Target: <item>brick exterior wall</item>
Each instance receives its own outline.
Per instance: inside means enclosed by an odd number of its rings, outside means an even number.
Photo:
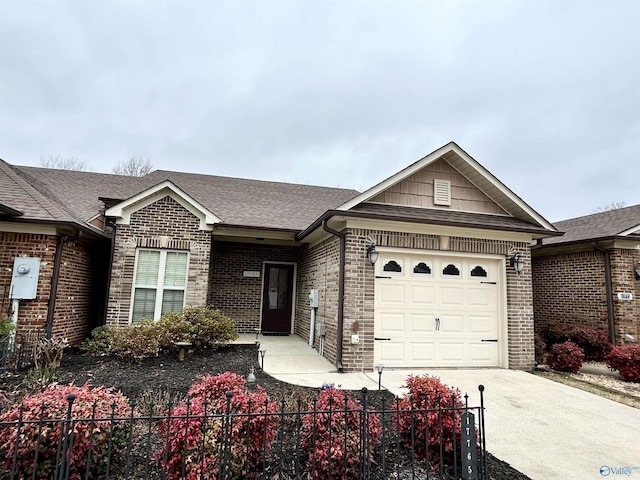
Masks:
[[[5,232],[0,232],[0,278],[1,316],[9,316],[11,309],[10,290],[14,259],[20,256],[40,258],[40,268],[36,298],[32,300],[21,300],[19,309],[18,326],[18,332],[44,332],[44,327],[47,315],[50,289],[57,239],[55,235],[49,235]]]
[[[531,257],[528,243],[453,237],[449,239],[447,250],[441,248],[439,236],[357,229],[347,229],[345,285],[345,300],[342,362],[345,371],[372,370],[374,360],[374,294],[375,278],[374,269],[366,257],[366,250],[370,243],[369,238],[373,238],[377,246],[449,252],[459,252],[473,254],[489,254],[507,256],[511,249],[519,250],[525,261],[525,269],[519,276],[509,267],[506,274],[508,358],[510,369],[531,369],[534,365],[533,326],[533,295],[531,279]],[[325,241],[304,251],[300,261],[298,311],[303,317],[297,321],[296,333],[304,338],[308,337],[308,307],[301,306],[307,301],[306,296],[311,288],[320,288],[320,306],[316,322],[328,325],[323,355],[332,362],[336,362],[337,292],[339,249],[338,238],[332,237]],[[350,336],[354,331],[355,321],[359,328],[360,343],[355,345],[350,344]]]
[[[104,244],[93,247],[85,241],[75,241],[63,244],[52,330],[52,337],[66,337],[71,345],[77,345],[87,338],[93,320],[100,316],[99,305],[105,303],[99,298],[104,296],[104,270],[100,265],[100,260],[108,251],[103,250]],[[19,307],[18,332],[44,332],[47,316],[57,239],[54,235],[15,233],[0,232],[0,278],[1,316],[8,316],[10,311],[9,292],[14,258],[18,256],[36,257],[41,259],[36,300],[22,300]]]
[[[605,253],[594,250],[576,252],[544,255],[536,254],[533,259],[534,311],[536,333],[540,333],[551,322],[584,327],[596,328],[608,333],[608,323],[605,268]],[[640,259],[640,251],[625,249],[612,249],[610,255],[616,344],[623,344],[624,334],[630,334],[638,339],[640,318],[640,282],[635,280],[634,267]],[[632,293],[634,298],[630,301],[617,299],[617,294],[622,292]]]
[[[209,262],[210,264],[211,232],[199,230],[200,220],[168,195],[161,199],[131,214],[129,225],[116,225],[114,243],[114,252],[107,310],[107,324],[123,326],[129,324],[136,253],[137,248],[152,248],[189,251],[189,265],[186,292],[185,306],[205,305],[207,300]]]
[[[260,326],[262,290],[263,286],[263,267],[265,262],[276,263],[297,264],[299,256],[300,248],[296,247],[260,244],[213,241],[211,249],[211,263],[209,271],[209,286],[207,298],[207,303],[216,308],[233,320],[240,333],[252,333]],[[244,277],[244,271],[261,272],[259,277]],[[299,306],[294,302],[297,323]]]
[[[316,311],[316,325],[326,325],[326,334],[323,341],[320,337],[315,337],[314,347],[319,350],[322,346],[326,358],[335,363],[337,351],[337,324],[338,302],[339,256],[339,249],[340,243],[337,237],[330,236],[319,244],[311,246],[304,246],[300,258],[298,272],[298,282],[295,333],[308,341],[311,316],[311,309],[308,302],[308,294],[311,289],[319,289],[319,305]]]

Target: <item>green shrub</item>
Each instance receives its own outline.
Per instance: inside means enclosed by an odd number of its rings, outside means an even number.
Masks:
[[[12,321],[8,318],[0,318],[0,340],[2,340],[7,337],[15,330],[15,326]]]
[[[614,347],[607,357],[606,361],[608,366],[612,370],[617,370],[625,381],[632,382],[640,382],[640,345],[633,345],[629,346],[622,346]]]
[[[556,344],[551,347],[551,350],[548,356],[548,365],[554,370],[566,372],[577,373],[581,368],[584,358],[584,351],[577,345],[569,340],[565,342]]]
[[[84,342],[82,346],[83,350],[93,355],[116,355],[127,360],[135,360],[139,361],[145,358],[156,356],[161,352],[169,352],[178,350],[174,342],[181,341],[191,342],[193,350],[202,350],[222,346],[239,337],[234,322],[219,311],[205,306],[187,308],[180,312],[175,312],[163,315],[158,322],[143,320],[133,325],[122,327],[105,326],[96,328],[92,332],[92,338]]]
[[[115,329],[113,353],[125,360],[132,361],[140,361],[146,358],[157,356],[160,350],[160,345],[158,339],[157,330],[153,321],[143,320],[133,326]]]
[[[102,326],[96,328],[91,331],[91,338],[84,341],[80,348],[91,355],[100,356],[107,356],[113,354],[114,347],[115,343],[114,339],[116,332],[116,328],[109,326]]]
[[[200,350],[209,348],[213,348],[224,345],[238,338],[238,334],[234,322],[219,311],[207,306],[185,308],[182,313],[184,318],[193,328],[191,342],[196,350]]]
[[[162,316],[155,326],[160,347],[163,352],[177,351],[178,349],[174,342],[192,342],[194,329],[192,324],[186,320],[182,312],[173,312]]]
[[[72,414],[74,418],[81,419],[73,423],[73,442],[69,458],[69,478],[103,478],[107,463],[106,447],[112,437],[112,455],[116,456],[127,442],[127,422],[116,421],[113,426],[108,422],[91,422],[90,418],[126,417],[129,412],[128,399],[121,394],[102,387],[92,388],[88,386],[57,385],[24,399],[21,407],[15,407],[0,417],[0,422],[15,422],[6,424],[0,431],[0,451],[3,452],[1,464],[5,472],[10,472],[13,466],[14,455],[17,461],[15,478],[53,478],[57,465],[63,423],[58,422],[41,424],[38,420],[66,418],[69,403],[67,399],[70,394],[75,396],[72,406]],[[36,471],[33,471],[37,459]],[[22,422],[17,422],[20,417]]]

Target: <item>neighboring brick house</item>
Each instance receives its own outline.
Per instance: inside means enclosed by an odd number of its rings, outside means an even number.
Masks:
[[[109,238],[103,232],[76,218],[58,201],[30,184],[18,174],[18,169],[0,160],[0,318],[12,318],[18,321],[21,333],[39,332],[65,337],[72,343],[78,343],[87,337],[91,327],[102,323],[106,298],[105,291],[108,260],[102,253],[109,250]],[[37,265],[25,273],[24,277],[33,277],[35,289],[30,298],[13,299],[14,295],[11,291],[15,260],[22,258],[37,259]]]
[[[29,167],[10,167],[27,183],[57,201],[112,239],[111,247],[102,251],[111,261],[105,323],[122,326],[190,305],[209,304],[233,318],[241,332],[261,331],[266,334],[296,334],[309,341],[341,371],[371,370],[377,362],[389,367],[495,367],[527,369],[533,367],[533,303],[530,244],[535,240],[558,234],[557,230],[458,146],[451,142],[363,193],[352,190],[162,171],[135,178],[85,172],[67,172]],[[310,307],[309,292],[317,291],[317,307]],[[511,264],[517,257],[522,271],[518,274]]]
[[[533,261],[534,311],[536,331],[541,332],[551,322],[570,325],[592,327],[606,331],[614,344],[623,344],[632,337],[637,343],[640,327],[640,204],[558,222],[553,226],[566,233],[560,237],[541,239],[532,249]]]

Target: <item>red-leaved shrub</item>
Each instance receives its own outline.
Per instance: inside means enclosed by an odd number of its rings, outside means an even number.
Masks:
[[[219,476],[242,478],[263,461],[263,453],[271,450],[271,444],[276,434],[278,425],[278,409],[261,386],[254,391],[248,391],[244,377],[235,373],[227,372],[216,376],[210,375],[198,378],[189,391],[188,399],[169,412],[169,418],[160,422],[160,432],[164,445],[155,454],[161,465],[173,479],[183,478],[188,479],[215,478]],[[221,465],[225,471],[220,472]]]
[[[553,345],[547,359],[548,365],[554,370],[566,372],[577,373],[581,368],[584,358],[584,351],[577,345],[569,340],[565,342]]]
[[[0,422],[14,422],[21,418],[22,424],[19,429],[18,424],[6,425],[0,430],[0,451],[4,452],[2,466],[5,472],[11,472],[14,456],[17,452],[16,478],[53,478],[57,467],[56,462],[60,439],[64,423],[59,421],[52,424],[50,419],[63,419],[67,417],[69,395],[75,395],[72,405],[71,418],[88,419],[95,418],[108,419],[113,415],[120,418],[125,417],[130,413],[128,399],[120,393],[103,387],[53,385],[41,392],[27,397],[23,400],[22,405],[12,409],[0,417]],[[128,432],[127,422],[115,422],[111,433],[111,424],[109,420],[103,421],[82,420],[73,422],[73,441],[71,450],[68,455],[69,467],[69,478],[73,480],[84,478],[88,463],[89,478],[98,478],[104,473],[107,463],[106,453],[110,435],[112,436],[112,458],[126,444]],[[33,470],[36,463],[36,449],[37,451],[37,465],[35,473]]]
[[[331,387],[321,391],[315,403],[315,412],[306,414],[302,417],[302,427],[301,431],[302,445],[308,456],[308,469],[313,479],[353,479],[360,478],[360,462],[373,463],[373,449],[378,445],[382,428],[378,414],[370,413],[370,409],[364,410],[360,402],[344,392]],[[367,435],[367,444],[369,449],[368,458],[361,459],[361,446],[363,432]]]
[[[568,332],[568,339],[578,345],[584,352],[585,360],[592,360],[599,361],[604,360],[614,347],[609,341],[607,334],[598,329],[587,327],[576,327]]]
[[[611,370],[618,371],[623,379],[630,382],[640,382],[640,345],[633,345],[629,346],[622,346],[614,347],[607,357],[606,360],[608,366]]]
[[[395,411],[394,420],[399,427],[403,442],[407,448],[412,449],[417,458],[427,458],[433,469],[438,467],[441,461],[445,464],[452,464],[454,455],[453,438],[456,437],[456,444],[459,448],[460,429],[459,410],[441,410],[454,408],[459,409],[464,406],[459,390],[442,383],[438,377],[422,376],[409,376],[404,387],[409,390],[408,394],[394,404]],[[442,440],[443,446],[443,458],[440,458],[440,444]]]

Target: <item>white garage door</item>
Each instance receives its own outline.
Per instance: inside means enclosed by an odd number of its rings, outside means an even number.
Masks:
[[[500,365],[500,262],[495,259],[382,253],[376,264],[374,351],[375,362],[390,367],[484,367]]]

